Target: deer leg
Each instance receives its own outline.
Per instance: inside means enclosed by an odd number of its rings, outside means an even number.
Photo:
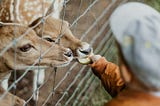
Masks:
[[[7,74],[9,75],[6,75],[4,79],[1,83],[2,88],[6,90],[8,89],[8,81],[10,77],[11,73]]]
[[[40,70],[34,70],[34,75],[33,86],[33,90],[34,94],[33,92],[33,99],[35,100],[39,98],[37,97],[39,93],[39,90],[37,90],[38,87],[44,83],[45,77],[45,72],[44,71],[46,70],[42,69],[38,69]]]

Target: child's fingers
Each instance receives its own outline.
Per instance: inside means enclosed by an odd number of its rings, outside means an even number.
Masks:
[[[98,60],[103,56],[100,55],[91,55],[93,56],[89,57],[92,61],[93,62],[97,61]]]

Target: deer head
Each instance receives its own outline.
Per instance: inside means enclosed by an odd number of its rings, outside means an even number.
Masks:
[[[9,73],[6,71],[10,70],[15,69],[15,67],[19,70],[24,70],[20,68],[23,66],[29,66],[33,64],[34,64],[35,60],[37,60],[42,53],[42,60],[41,58],[40,63],[35,64],[37,65],[44,66],[60,66],[69,64],[72,59],[72,53],[70,49],[62,47],[56,44],[51,43],[37,36],[33,29],[31,30],[21,39],[16,42],[16,45],[14,45],[5,52],[0,58],[1,59],[0,64],[1,69],[0,72]],[[2,51],[9,43],[13,41],[14,38],[18,38],[19,37],[26,32],[28,28],[27,27],[17,26],[1,26],[0,29],[0,51]],[[15,62],[14,64],[15,54],[16,52],[16,64]],[[1,73],[0,78],[3,76]],[[52,50],[51,48],[52,46]]]
[[[81,41],[74,36],[71,31],[69,27],[69,23],[67,21],[63,21],[59,19],[56,19],[52,17],[49,17],[45,20],[44,27],[43,24],[41,24],[37,27],[34,29],[37,34],[37,35],[41,37],[47,41],[53,43],[51,42],[55,42],[58,37],[62,34],[62,38],[61,36],[59,43],[65,47],[69,48],[73,51],[74,55],[74,56],[83,57],[87,56],[88,55],[92,52],[92,48],[91,47],[88,43],[84,42]],[[38,23],[37,22],[41,21],[41,18],[38,19],[31,24],[30,26],[33,26]],[[42,32],[43,30],[43,34],[42,36]]]

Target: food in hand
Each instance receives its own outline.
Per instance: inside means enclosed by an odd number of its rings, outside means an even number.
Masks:
[[[78,58],[78,62],[85,65],[89,64],[93,61],[88,57],[84,58]]]

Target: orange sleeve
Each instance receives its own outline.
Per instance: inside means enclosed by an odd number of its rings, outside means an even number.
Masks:
[[[107,91],[112,97],[117,95],[125,86],[124,82],[121,77],[119,68],[116,64],[109,62],[103,57],[101,58],[97,61],[95,62],[91,65],[93,72],[96,76],[98,76],[102,83],[104,87]]]

